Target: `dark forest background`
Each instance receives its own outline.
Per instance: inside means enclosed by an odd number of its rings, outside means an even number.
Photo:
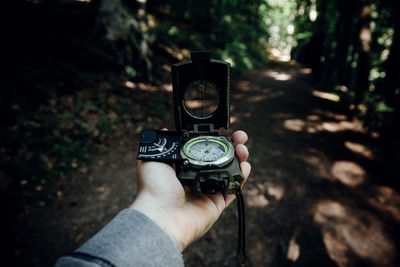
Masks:
[[[189,58],[192,50],[211,50],[213,57],[231,62],[233,78],[253,69],[284,64],[274,61],[278,58],[312,68],[313,84],[324,86],[339,97],[342,109],[351,117],[360,119],[370,135],[381,140],[374,149],[383,164],[392,169],[399,161],[398,144],[397,140],[400,133],[400,2],[388,0],[279,0],[146,0],[137,1],[121,0],[27,0],[5,1],[1,14],[1,63],[0,124],[0,185],[3,201],[8,207],[19,207],[37,199],[37,192],[63,178],[72,171],[84,171],[95,155],[122,146],[134,146],[135,136],[145,127],[161,126],[173,108],[166,91],[170,90],[169,65]],[[155,92],[159,88],[166,88],[162,93],[135,95],[133,88],[140,88],[148,92]],[[58,194],[48,193],[43,203],[52,202]]]

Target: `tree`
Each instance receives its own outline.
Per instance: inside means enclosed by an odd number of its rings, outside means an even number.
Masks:
[[[392,126],[397,126],[397,130],[399,128],[400,118],[400,58],[400,4],[398,0],[393,3],[393,17],[395,22],[392,43],[390,47],[390,52],[387,60],[385,66],[386,77],[383,83],[383,93],[389,106],[394,107],[394,118],[392,122]]]
[[[96,37],[103,41],[112,54],[116,56],[121,65],[130,65],[135,67],[140,66],[144,77],[148,80],[152,79],[151,70],[152,72],[152,64],[150,59],[151,53],[148,40],[142,25],[146,25],[146,2],[141,3],[130,1],[126,4],[120,0],[94,0],[91,5],[95,10],[95,33]],[[132,13],[136,12],[135,17]]]
[[[336,34],[335,38],[337,43],[335,51],[335,58],[334,63],[335,73],[334,77],[335,81],[339,84],[343,84],[348,86],[351,78],[351,69],[347,59],[352,42],[354,33],[354,18],[356,11],[356,3],[353,1],[341,0],[337,1],[338,17],[335,30]]]
[[[355,97],[355,104],[359,104],[362,102],[364,93],[367,92],[369,85],[370,59],[369,52],[370,54],[371,34],[370,22],[371,20],[371,13],[372,9],[371,4],[371,0],[362,0],[361,5],[359,18],[358,35],[357,43],[358,51],[358,57],[356,78]]]
[[[394,32],[393,37],[392,44],[390,48],[390,52],[388,58],[386,62],[385,71],[386,69],[386,75],[384,83],[384,93],[390,105],[397,108],[400,104],[400,63],[399,65],[400,59],[400,15],[398,11],[400,9],[400,5],[397,0],[395,6],[395,11],[393,16],[395,20]]]

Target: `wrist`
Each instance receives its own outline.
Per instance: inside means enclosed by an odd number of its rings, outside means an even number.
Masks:
[[[173,211],[169,210],[162,206],[151,198],[142,194],[138,195],[134,202],[133,202],[129,208],[134,209],[144,214],[156,224],[168,235],[180,252],[182,252],[187,246],[183,240],[181,232],[174,219]]]

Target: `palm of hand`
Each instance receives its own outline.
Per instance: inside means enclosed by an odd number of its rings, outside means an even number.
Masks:
[[[138,166],[138,195],[131,207],[142,212],[154,221],[169,234],[181,251],[194,241],[206,233],[216,221],[222,212],[236,197],[232,194],[228,195],[220,192],[212,195],[203,194],[199,197],[195,196],[186,192],[176,176],[175,170],[168,164],[156,162],[145,162],[139,161]],[[236,153],[239,159],[241,168],[246,181],[250,171],[250,165],[246,162],[248,155],[247,148],[243,145],[247,140],[247,135],[241,131],[236,131],[233,136]]]
[[[176,176],[175,170],[167,164],[155,162],[141,162],[139,169],[140,170],[139,177],[141,177],[139,181],[139,192],[145,192],[153,197],[158,199],[159,208],[169,214],[174,214],[173,218],[177,218],[174,222],[176,225],[177,229],[185,229],[190,227],[193,231],[194,235],[201,235],[208,231],[209,229],[218,218],[223,209],[227,206],[222,192],[212,195],[201,195],[201,197],[194,196],[187,194],[184,188]],[[186,236],[181,236],[181,238],[190,240],[194,237]]]

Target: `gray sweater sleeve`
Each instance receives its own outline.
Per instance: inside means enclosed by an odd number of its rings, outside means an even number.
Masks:
[[[132,209],[125,209],[118,214],[108,225],[79,248],[67,256],[62,257],[56,262],[55,267],[68,267],[72,266],[91,267],[124,267],[133,266],[137,267],[144,266],[163,266],[165,267],[172,266],[176,267],[183,266],[183,262],[181,254],[169,236],[154,222],[142,213]]]

